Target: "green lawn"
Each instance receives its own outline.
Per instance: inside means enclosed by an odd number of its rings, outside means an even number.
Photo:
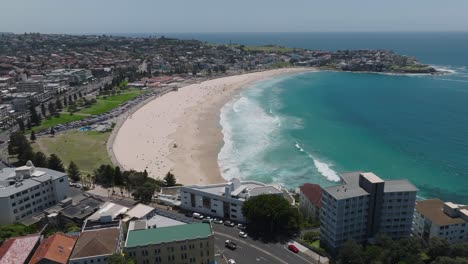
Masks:
[[[72,131],[61,133],[53,137],[42,137],[37,139],[35,143],[32,144],[34,151],[42,151],[48,156],[51,154],[57,154],[62,159],[64,166],[69,166],[70,161],[74,161],[78,166],[84,175],[91,173],[102,164],[112,164],[107,152],[106,145],[110,132],[102,133],[94,131],[90,131],[82,132],[76,130]]]
[[[97,103],[92,106],[89,108],[84,108],[76,113],[95,115],[101,114],[109,111],[121,104],[132,99],[141,94],[142,94],[142,91],[138,90],[131,89],[131,90],[123,92],[123,93],[116,95],[108,96],[104,99],[101,97],[97,99]]]
[[[60,124],[64,124],[70,122],[84,119],[90,115],[96,115],[104,113],[109,111],[121,104],[132,99],[141,94],[147,92],[136,89],[129,89],[120,94],[116,95],[108,96],[104,99],[98,97],[96,104],[88,108],[84,108],[77,112],[71,115],[67,112],[62,112],[58,118],[54,117],[50,119],[45,119],[42,121],[40,126],[33,127],[33,130],[37,132]],[[29,130],[25,133],[29,134]]]

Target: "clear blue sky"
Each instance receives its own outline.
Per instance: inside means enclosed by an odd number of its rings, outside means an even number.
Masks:
[[[196,32],[281,32],[350,31],[468,31],[468,0],[299,0],[132,0],[0,0],[0,32],[85,33],[133,33]]]

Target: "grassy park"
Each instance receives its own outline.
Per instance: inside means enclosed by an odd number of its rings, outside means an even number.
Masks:
[[[80,109],[79,111],[73,113],[73,115],[65,111],[60,113],[60,117],[51,117],[47,119],[42,120],[41,125],[32,128],[35,131],[39,131],[47,129],[54,126],[84,119],[92,115],[98,115],[109,111],[115,108],[121,104],[132,99],[141,94],[147,92],[136,89],[129,89],[119,94],[107,96],[100,96],[96,99],[96,103],[89,107]]]
[[[34,151],[40,151],[48,156],[54,153],[58,155],[62,160],[64,165],[67,166],[73,160],[78,166],[83,174],[91,173],[102,164],[112,164],[109,158],[106,147],[106,143],[111,132],[102,133],[94,131],[89,131],[83,132],[75,130],[56,135],[55,137],[42,137],[37,139],[35,143],[32,144]]]

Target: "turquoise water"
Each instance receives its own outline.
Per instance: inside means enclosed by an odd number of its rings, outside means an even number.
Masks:
[[[420,189],[419,197],[436,197],[461,203],[468,203],[468,70],[458,67],[453,74],[442,76],[413,76],[333,72],[316,72],[279,77],[252,85],[222,109],[221,118],[225,143],[218,157],[223,176],[227,178],[237,177],[281,184],[293,188],[305,182],[318,183],[325,186],[333,184],[338,178],[337,173],[347,171],[371,171],[384,178],[407,178]]]

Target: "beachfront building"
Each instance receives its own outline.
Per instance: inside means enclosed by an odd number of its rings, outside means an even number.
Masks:
[[[314,220],[318,220],[320,216],[321,200],[322,194],[322,190],[321,185],[315,184],[306,183],[299,187],[299,208],[304,217]]]
[[[444,202],[439,199],[429,199],[427,200],[417,201],[414,215],[413,230],[414,235],[422,238],[427,241],[433,237],[437,237],[445,239],[450,243],[468,242],[468,205],[459,205],[449,202]]]
[[[407,180],[389,180],[385,181],[372,173],[353,172],[342,174],[342,184],[323,188],[320,216],[321,245],[335,253],[348,240],[353,240],[359,243],[364,243],[372,239],[378,234],[383,234],[394,239],[402,238],[410,236],[416,197],[418,189]]]
[[[147,226],[144,221],[136,221],[136,223],[130,225],[124,249],[125,254],[139,264],[144,264],[155,263],[164,264],[168,263],[175,264],[193,263],[212,264],[216,263],[215,259],[214,240],[214,236],[210,223],[180,224],[152,228]]]
[[[257,196],[263,194],[269,194],[290,196],[286,190],[283,191],[280,187],[269,185],[254,181],[241,181],[238,179],[233,179],[227,183],[204,185],[199,185],[183,186],[180,188],[181,208],[187,210],[220,218],[224,218],[239,222],[247,222],[242,213],[243,203],[251,197]]]
[[[45,168],[36,168],[29,160],[26,165],[18,168],[4,168],[0,170],[0,208],[2,208],[2,212],[0,215],[0,224],[10,224],[14,222],[22,221],[29,218],[34,214],[43,211],[48,208],[67,198],[68,189],[69,187],[67,174]]]
[[[120,220],[110,220],[110,214],[108,218],[102,217],[98,220],[87,220],[84,225],[70,257],[69,264],[108,264],[108,259],[112,254],[121,252],[124,241],[124,230]]]

